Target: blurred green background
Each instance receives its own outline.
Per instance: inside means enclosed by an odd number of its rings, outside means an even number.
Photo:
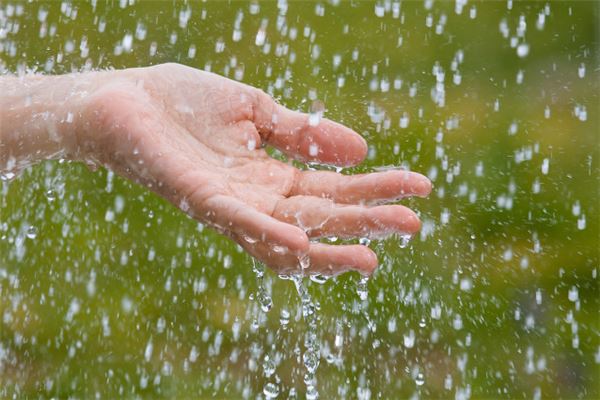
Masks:
[[[357,275],[348,274],[320,284],[306,280],[318,308],[321,355],[316,384],[321,398],[588,398],[600,398],[599,285],[599,80],[599,2],[445,2],[421,1],[191,2],[169,1],[0,2],[0,68],[5,74],[28,70],[53,74],[96,68],[128,68],[174,61],[209,70],[266,90],[289,108],[307,111],[314,100],[325,102],[325,116],[354,128],[368,140],[371,149],[364,165],[343,173],[370,171],[382,166],[401,166],[427,174],[435,182],[431,198],[403,201],[421,214],[424,230],[404,249],[395,238],[372,244],[382,264],[368,284],[369,299],[362,303],[356,292]],[[196,223],[151,193],[104,170],[93,172],[79,164],[53,161],[30,168],[17,179],[0,183],[0,397],[40,397],[259,398],[266,383],[277,383],[280,398],[305,397],[303,354],[306,328],[293,284],[267,272],[264,284],[274,303],[266,314],[255,301],[258,286],[250,258],[229,241]],[[275,362],[275,373],[265,373],[264,356]],[[279,322],[284,310],[292,315],[288,325]]]

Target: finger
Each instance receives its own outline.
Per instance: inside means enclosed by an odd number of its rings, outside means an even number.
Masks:
[[[259,211],[232,197],[224,195],[216,195],[207,199],[204,204],[209,211],[204,213],[204,217],[218,230],[231,232],[237,235],[243,241],[250,243],[262,242],[279,252],[297,255],[307,254],[309,247],[309,242],[305,233],[297,227],[280,221]]]
[[[309,253],[310,257],[310,263],[307,272],[310,274],[335,275],[353,270],[359,272],[364,275],[371,275],[378,265],[377,257],[375,253],[366,246],[360,245],[329,245],[316,243],[318,244],[311,244]]]
[[[289,253],[276,251],[266,243],[262,242],[250,243],[241,239],[238,235],[233,235],[234,239],[250,254],[264,263],[279,274],[319,274],[331,276],[354,270],[364,275],[370,275],[376,268],[378,263],[376,254],[366,246],[360,245],[330,245],[315,243],[310,245],[308,262],[301,267],[300,258]]]
[[[389,205],[373,207],[368,207],[352,205],[337,205],[330,200],[308,196],[296,196],[279,201],[273,214],[274,217],[284,222],[295,225],[303,229],[309,237],[317,237],[332,236],[346,238],[359,237],[382,238],[395,233],[412,235],[420,230],[420,221],[417,215],[409,208],[399,205]]]
[[[405,197],[414,196],[426,197],[431,191],[432,186],[428,178],[420,174],[412,172],[399,170],[388,171],[357,175],[342,175],[338,173],[326,171],[305,171],[301,172],[292,190],[290,195],[308,195],[331,199],[339,203],[355,204],[360,203],[374,203],[398,200]]]
[[[295,255],[288,251],[281,251],[282,249],[265,242],[260,241],[254,242],[248,241],[241,235],[233,233],[231,236],[245,251],[265,264],[279,274],[290,274],[301,273],[302,269],[300,261],[302,259],[304,260],[309,259],[307,254],[310,250],[310,246],[304,255]]]
[[[350,166],[358,164],[365,158],[368,148],[365,140],[357,133],[342,125],[326,119],[311,122],[308,114],[292,111],[276,103],[272,98],[262,91],[257,91],[256,102],[254,109],[254,122],[264,141],[280,150],[289,156],[302,161],[308,161],[341,166]]]

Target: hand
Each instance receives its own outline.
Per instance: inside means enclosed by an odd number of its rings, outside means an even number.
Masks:
[[[366,245],[336,246],[309,242],[309,238],[332,236],[344,238],[357,237],[382,237],[393,233],[414,234],[420,227],[419,218],[409,209],[400,205],[369,206],[399,199],[410,195],[427,196],[432,185],[425,176],[404,171],[391,171],[346,177],[334,172],[303,171],[268,156],[263,146],[270,145],[294,159],[343,166],[359,164],[367,153],[367,144],[357,133],[337,123],[324,119],[311,125],[308,115],[289,110],[277,104],[261,90],[213,74],[176,64],[166,64],[153,67],[83,74],[78,78],[93,81],[79,103],[73,148],[68,151],[76,158],[95,161],[153,190],[193,217],[230,237],[251,254],[279,273],[297,272],[308,266],[307,273],[333,275],[349,270],[370,274],[377,266],[377,257]]]

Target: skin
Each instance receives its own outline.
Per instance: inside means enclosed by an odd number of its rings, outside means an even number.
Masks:
[[[368,247],[359,245],[331,245],[312,243],[310,239],[328,236],[381,238],[395,233],[413,234],[420,229],[420,220],[413,211],[401,205],[385,204],[409,196],[427,196],[431,190],[431,182],[420,174],[397,170],[350,176],[324,171],[304,171],[270,157],[263,146],[273,146],[292,159],[347,167],[359,164],[368,152],[363,138],[351,129],[326,119],[310,123],[308,115],[286,109],[260,90],[214,74],[176,64],[164,64],[153,67],[52,76],[30,75],[0,78],[0,171],[7,177],[38,161],[60,157],[102,165],[129,179],[145,186],[193,217],[230,237],[252,255],[279,273],[299,272],[303,267],[306,273],[333,275],[353,269],[369,276],[377,266],[377,256]]]

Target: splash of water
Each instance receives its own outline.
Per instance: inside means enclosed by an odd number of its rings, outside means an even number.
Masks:
[[[301,301],[302,315],[307,327],[304,341],[305,349],[302,359],[306,370],[304,377],[304,381],[306,385],[306,399],[315,399],[319,397],[317,386],[316,371],[320,362],[320,346],[317,334],[318,322],[317,308],[314,303],[307,288],[303,282],[303,276],[296,274],[291,277]]]
[[[270,311],[272,307],[273,303],[271,297],[267,291],[264,284],[264,272],[265,268],[263,264],[253,258],[253,271],[256,276],[258,289],[257,294],[257,300],[261,308],[265,313]]]

